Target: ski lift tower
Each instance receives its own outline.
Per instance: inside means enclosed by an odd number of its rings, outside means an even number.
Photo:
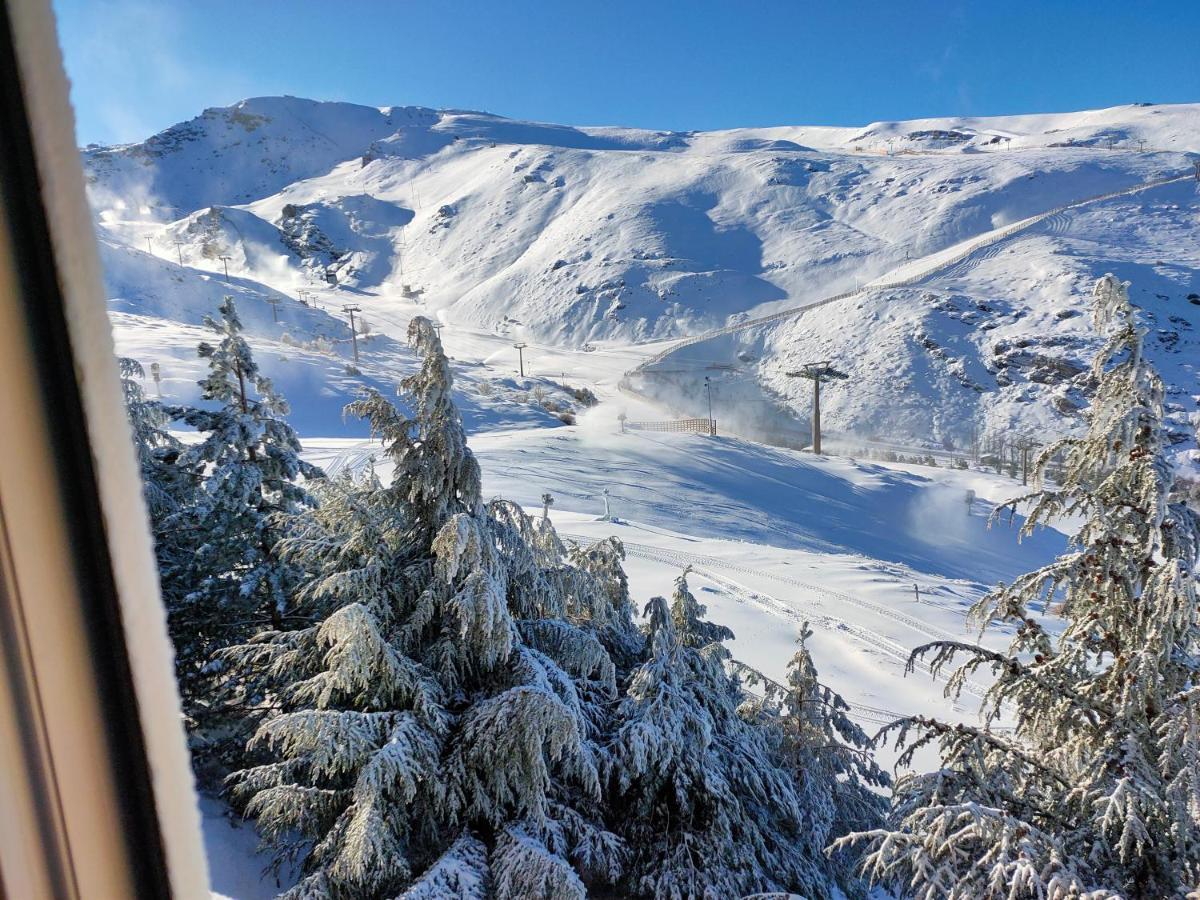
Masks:
[[[822,382],[833,380],[842,380],[848,378],[847,374],[833,368],[829,360],[804,364],[801,370],[784,373],[789,377],[801,377],[813,381],[812,443],[813,454],[821,455],[820,389]]]
[[[361,312],[361,307],[354,305],[345,305],[342,310],[349,315],[350,327],[352,337],[353,353],[354,361],[356,365],[359,363],[359,355],[357,343],[357,331],[354,318],[355,313]]]

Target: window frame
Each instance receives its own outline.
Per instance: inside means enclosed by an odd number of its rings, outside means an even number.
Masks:
[[[209,893],[197,805],[136,457],[122,399],[95,238],[50,0],[8,0],[0,4],[0,402],[8,420],[0,431],[0,791],[0,896],[208,897]]]

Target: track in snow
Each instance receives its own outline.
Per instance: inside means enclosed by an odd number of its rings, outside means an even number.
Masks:
[[[863,286],[791,309],[747,320],[734,325],[681,339],[647,359],[626,376],[644,371],[662,362],[678,350],[722,336],[793,318],[815,308],[875,291],[914,286],[951,271],[981,251],[1048,220],[1053,233],[1063,233],[1069,226],[1070,219],[1066,211],[1117,198],[1132,195],[1157,187],[1194,178],[1194,172],[1181,175],[1171,176],[1139,184],[1129,188],[1077,200],[1027,218],[968,240],[960,251],[948,259],[937,259],[948,251],[943,250],[924,258],[937,260],[911,275],[897,277],[922,261],[909,262]],[[631,391],[642,400],[653,400]]]
[[[378,442],[374,440],[369,440],[340,451],[324,469],[327,478],[332,479],[339,477],[344,471],[355,476],[380,450]]]
[[[646,559],[680,567],[691,566],[692,570],[726,589],[741,602],[749,602],[776,615],[799,622],[812,621],[828,630],[849,634],[863,643],[906,664],[909,659],[909,650],[889,638],[861,625],[848,623],[831,615],[829,609],[819,600],[799,599],[795,602],[806,605],[816,618],[803,615],[794,605],[750,588],[730,578],[714,573],[711,568],[720,568],[767,578],[802,588],[808,593],[832,600],[837,604],[850,604],[906,626],[928,641],[947,640],[961,640],[963,635],[957,635],[859,598],[765,570],[753,569],[713,557],[622,541],[626,553]],[[963,690],[981,700],[988,686],[968,678]],[[562,533],[561,537],[583,544],[593,543],[596,539],[574,534]],[[934,677],[931,667],[920,660],[914,660],[914,667]]]

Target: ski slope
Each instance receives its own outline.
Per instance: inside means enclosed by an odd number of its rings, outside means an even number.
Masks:
[[[346,338],[340,309],[353,301],[376,330],[397,337],[412,314],[423,310],[462,332],[497,337],[496,361],[518,340],[538,347],[540,377],[563,379],[564,350],[625,348],[629,370],[689,335],[718,334],[670,353],[672,365],[735,367],[716,392],[727,425],[742,411],[786,429],[804,417],[808,397],[786,373],[807,359],[836,357],[857,376],[831,395],[826,424],[831,430],[912,446],[960,445],[969,430],[1068,433],[1081,400],[1080,384],[1046,384],[1047,366],[1076,374],[1095,342],[1065,303],[1078,303],[1089,282],[1112,267],[1125,271],[1162,320],[1163,352],[1151,346],[1176,394],[1173,413],[1182,436],[1196,410],[1195,329],[1200,324],[1195,183],[1180,179],[1147,191],[1143,186],[1189,173],[1200,150],[1200,105],[1133,106],[1058,115],[877,123],[856,130],[803,127],[682,133],[522,122],[477,112],[258,98],[203,114],[136,145],[89,149],[84,157],[113,278],[109,290],[125,311],[193,322],[226,280],[260,306],[273,302],[285,324],[305,317],[300,290],[329,317],[315,330]],[[693,376],[654,392],[658,402],[696,414],[703,380]],[[169,304],[162,299],[204,280],[195,302]],[[151,272],[158,289],[148,298],[143,275]],[[576,365],[575,378],[589,379],[590,365]]]
[[[1016,223],[989,231],[922,258],[908,262],[861,286],[797,307],[742,321],[734,325],[692,336],[670,344],[653,355],[630,374],[647,371],[650,367],[670,362],[671,357],[681,349],[694,346],[716,338],[789,320],[815,308],[860,296],[875,290],[885,290],[911,286],[944,272],[967,260],[980,250],[994,245],[1017,233],[1065,212],[1119,197],[1131,196],[1162,185],[1192,181],[1197,177],[1192,171],[1183,174],[1165,177],[1126,189],[1077,200],[1029,217]]]
[[[139,144],[85,152],[118,352],[161,365],[163,399],[194,403],[203,367],[194,350],[222,295],[234,295],[258,362],[290,401],[307,457],[335,475],[387,468],[361,422],[347,421],[340,410],[365,385],[390,394],[416,363],[403,338],[413,315],[434,317],[455,370],[455,392],[488,492],[540,512],[543,491],[556,497],[550,516],[562,533],[582,543],[615,534],[624,541],[634,602],[667,592],[684,567],[712,618],[734,629],[733,655],[780,680],[804,620],[816,631],[810,645],[824,681],[845,695],[867,729],[908,713],[972,721],[987,678],[978,672],[956,700],[921,666],[904,675],[910,649],[933,639],[966,639],[964,612],[994,584],[1049,561],[1065,544],[1053,530],[1018,543],[1013,526],[987,527],[989,511],[1020,489],[1018,482],[978,472],[812,457],[730,436],[807,425],[809,388],[786,374],[808,360],[831,359],[851,376],[823,396],[825,420],[850,456],[867,441],[899,446],[963,446],[966,432],[1067,434],[1087,397],[1086,363],[1098,340],[1083,309],[1092,279],[1109,269],[1130,280],[1151,334],[1146,351],[1164,373],[1181,462],[1198,455],[1189,435],[1200,399],[1200,218],[1191,166],[1200,148],[1200,106],[1132,107],[1057,115],[681,133],[521,122],[478,112],[259,98],[204,114]],[[618,434],[617,419],[705,414],[707,376],[722,435]],[[243,858],[253,835],[225,824],[218,808],[205,810],[211,852]],[[233,897],[272,893],[250,873],[232,872],[218,889]],[[343,306],[361,307],[358,365]],[[592,391],[600,405],[580,403],[575,388]],[[606,489],[614,518],[601,521]],[[522,376],[514,343],[525,344]]]
[[[475,437],[471,443],[483,469],[485,495],[505,496],[538,513],[546,490],[555,498],[550,516],[565,538],[585,543],[615,534],[625,542],[631,589],[640,607],[652,594],[669,594],[673,578],[688,565],[713,618],[734,628],[733,655],[774,678],[782,678],[801,623],[808,620],[816,632],[811,648],[825,679],[844,693],[864,725],[877,725],[882,711],[970,717],[987,685],[973,678],[961,702],[948,701],[925,667],[904,678],[910,648],[935,639],[966,639],[964,612],[994,583],[1051,560],[1065,546],[1062,534],[1046,530],[1018,544],[1014,526],[988,528],[989,512],[1017,489],[1010,480],[977,472],[895,467],[802,454],[732,438],[677,434],[619,434],[604,404],[572,429],[497,431]],[[308,442],[309,458],[342,471],[360,469],[378,448],[357,442]],[[605,489],[609,494],[613,520],[602,520]],[[387,459],[375,456],[375,472],[387,478]],[[977,496],[970,508],[965,503],[968,489]]]

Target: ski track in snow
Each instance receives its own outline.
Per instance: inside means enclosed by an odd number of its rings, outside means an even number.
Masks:
[[[830,599],[834,604],[845,603],[905,625],[928,640],[961,640],[963,635],[956,635],[867,601],[768,570],[756,570],[713,557],[622,541],[628,553],[648,559],[693,570],[727,589],[742,601],[752,603],[774,614],[798,622],[813,621],[828,630],[836,630],[851,634],[865,644],[907,664],[910,654],[903,646],[868,628],[834,617],[820,601],[805,598],[794,601],[805,605],[818,617],[814,620],[800,614],[793,604],[749,588],[730,578],[713,573],[710,569],[715,567],[746,574],[757,575],[804,589],[808,593]],[[964,690],[980,700],[986,694],[986,686],[969,678],[964,685]],[[587,536],[563,533],[561,537],[586,545],[596,540]],[[913,660],[913,667],[934,677],[933,669],[921,660]]]
[[[641,364],[633,372],[644,371],[667,360],[676,352],[722,336],[738,333],[788,320],[820,307],[861,296],[871,292],[919,285],[947,275],[961,275],[975,268],[982,262],[999,254],[999,246],[1007,240],[1057,216],[1062,216],[1065,220],[1056,233],[1065,233],[1070,220],[1067,211],[1119,198],[1132,196],[1162,186],[1188,181],[1195,177],[1194,173],[1188,172],[1141,183],[1130,188],[1079,199],[969,239],[960,244],[909,262],[860,287],[793,308],[750,319],[724,328],[712,330],[684,338],[671,344]]]

